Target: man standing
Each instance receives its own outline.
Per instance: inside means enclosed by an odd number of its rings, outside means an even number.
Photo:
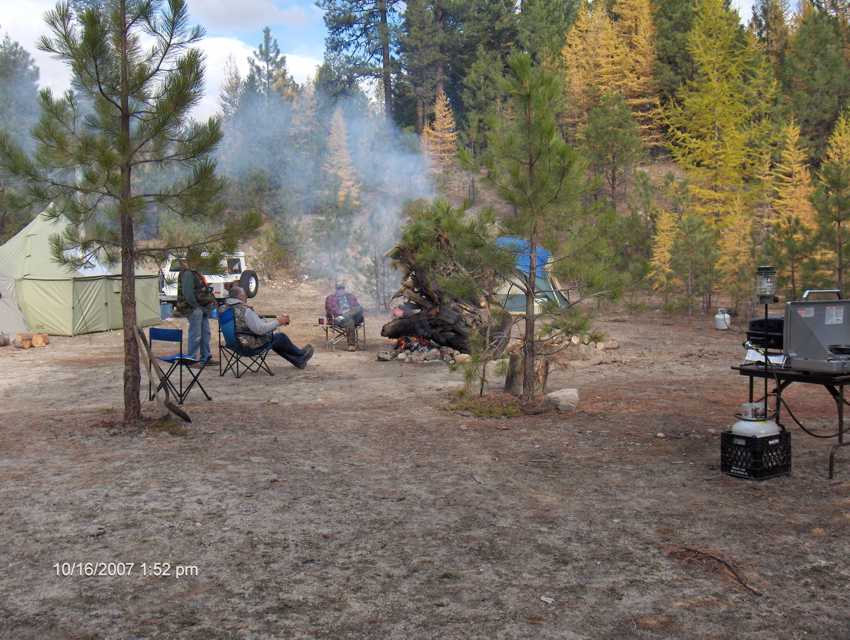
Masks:
[[[354,295],[346,292],[346,285],[342,282],[338,282],[335,287],[335,292],[326,297],[325,306],[327,319],[336,325],[345,328],[350,352],[356,348],[356,328],[364,321],[363,309]]]
[[[178,290],[176,308],[183,315],[188,318],[189,323],[188,342],[189,355],[205,365],[211,361],[209,316],[215,300],[204,278],[198,271],[191,269],[186,258],[181,258],[180,263],[180,270],[178,280]]]
[[[278,327],[287,325],[291,322],[288,314],[280,314],[275,318],[263,319],[250,307],[246,304],[247,298],[246,292],[239,286],[233,285],[229,291],[229,296],[224,303],[233,309],[237,339],[244,348],[253,350],[271,343],[271,348],[279,355],[299,369],[304,369],[313,354],[313,347],[308,344],[302,349],[297,347],[284,332],[274,332]]]

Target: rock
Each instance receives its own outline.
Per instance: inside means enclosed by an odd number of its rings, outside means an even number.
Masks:
[[[467,354],[460,353],[454,356],[455,363],[461,365],[467,364],[471,362],[471,355]]]
[[[416,363],[424,363],[428,352],[419,351],[417,352],[413,352],[408,355],[408,361]]]
[[[604,349],[607,350],[616,350],[620,348],[619,344],[616,340],[612,339],[607,341],[604,344]]]
[[[579,393],[577,389],[571,388],[567,388],[547,394],[546,397],[559,411],[566,412],[572,412],[577,410],[579,402]]]
[[[585,335],[581,337],[581,343],[584,345],[589,345],[591,341],[589,335]]]
[[[7,334],[3,333],[0,333],[0,347],[8,346],[11,342],[10,338]]]
[[[430,351],[426,352],[424,360],[427,361],[436,361],[442,359],[441,351],[438,349],[431,349]]]
[[[401,361],[403,362],[408,360],[408,352],[401,351],[396,357],[396,360]]]
[[[574,335],[570,337],[570,341],[572,345],[577,345],[581,342],[581,338],[576,335]]]
[[[397,358],[397,354],[392,351],[382,351],[377,353],[377,361],[387,362],[393,360]]]
[[[594,343],[595,350],[601,351],[605,350],[605,343],[603,342],[598,342]]]
[[[656,437],[661,439],[666,438],[666,435],[663,433],[662,432],[658,432],[656,435]]]

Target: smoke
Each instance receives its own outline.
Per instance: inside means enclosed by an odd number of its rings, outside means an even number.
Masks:
[[[299,91],[293,88],[288,98],[280,99],[280,91],[268,96],[244,90],[236,108],[225,118],[225,136],[219,155],[219,166],[226,176],[238,184],[260,183],[262,193],[239,190],[243,201],[230,204],[244,207],[248,198],[257,197],[261,210],[283,228],[285,237],[298,237],[299,264],[315,276],[346,279],[383,306],[395,290],[398,276],[391,271],[385,255],[400,237],[405,204],[411,200],[434,197],[435,189],[416,134],[400,130],[361,93],[336,99],[309,85]]]

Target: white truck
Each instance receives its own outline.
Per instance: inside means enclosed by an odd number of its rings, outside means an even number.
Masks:
[[[247,269],[246,259],[244,252],[236,252],[225,255],[221,262],[219,271],[215,273],[203,273],[207,283],[212,289],[216,299],[223,300],[228,297],[227,291],[230,286],[237,284],[244,290],[249,298],[255,297],[259,288],[259,280],[255,271]],[[178,278],[180,270],[180,256],[170,256],[161,267],[160,274],[160,301],[172,303],[177,301],[178,283]]]

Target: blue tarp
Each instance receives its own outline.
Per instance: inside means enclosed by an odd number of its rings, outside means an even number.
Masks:
[[[517,268],[527,274],[530,272],[530,245],[525,239],[507,236],[496,239],[497,245],[502,248],[512,251],[516,256],[516,262]],[[545,267],[549,260],[551,255],[547,250],[539,246],[536,249],[537,259],[536,270],[538,278],[547,278]]]

